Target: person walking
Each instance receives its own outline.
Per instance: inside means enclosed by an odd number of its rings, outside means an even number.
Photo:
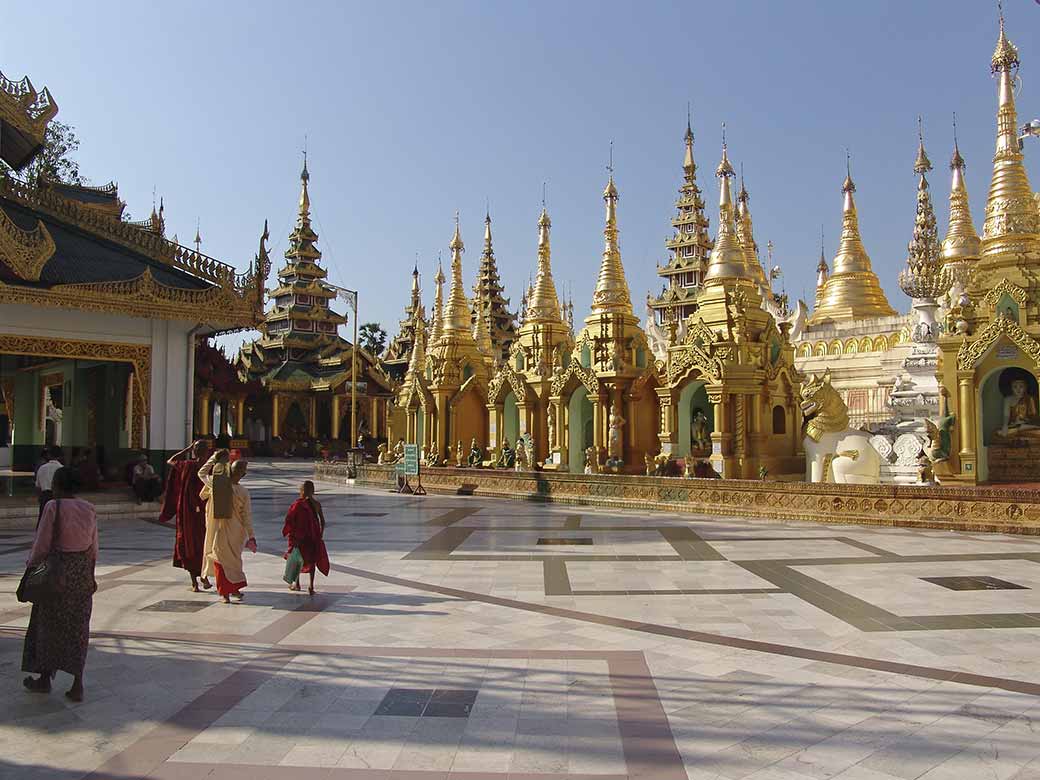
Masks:
[[[241,589],[247,585],[242,559],[243,548],[255,553],[257,549],[251,518],[251,504],[248,491],[239,484],[246,473],[248,465],[245,460],[237,460],[230,464],[230,496],[220,495],[225,489],[221,475],[213,473],[215,468],[227,468],[229,453],[225,450],[218,450],[198,472],[203,484],[201,497],[206,500],[206,535],[203,574],[215,577],[217,591],[225,603],[230,603],[230,595],[242,600]]]
[[[84,700],[83,673],[89,642],[89,628],[93,596],[97,588],[94,574],[98,551],[98,529],[94,505],[74,496],[75,476],[72,469],[61,467],[53,474],[50,486],[54,497],[44,507],[27,563],[29,568],[43,562],[53,553],[59,552],[63,586],[58,593],[33,605],[23,647],[22,670],[31,674],[23,680],[24,688],[35,693],[48,693],[51,689],[51,681],[58,670],[73,675],[73,684],[65,696],[76,703]]]
[[[199,580],[205,590],[213,587],[209,579],[202,574],[206,531],[206,519],[205,502],[200,494],[204,486],[199,476],[205,444],[201,441],[195,441],[188,447],[172,456],[167,462],[170,467],[165,493],[159,520],[164,523],[175,517],[175,543],[173,553],[173,566],[186,570],[190,576],[192,592],[199,592]]]
[[[46,505],[52,498],[52,481],[55,473],[62,467],[61,458],[62,453],[60,447],[52,447],[44,451],[45,462],[38,467],[36,472],[35,483],[39,503],[38,524]]]
[[[300,496],[289,509],[281,532],[288,542],[288,548],[284,556],[287,560],[295,549],[299,550],[303,561],[301,572],[310,574],[309,594],[315,594],[314,583],[316,569],[320,571],[327,577],[330,569],[329,559],[323,537],[325,521],[320,503],[314,497],[314,483],[307,479],[300,488]],[[288,585],[290,590],[297,591],[301,589],[298,573],[295,582]]]

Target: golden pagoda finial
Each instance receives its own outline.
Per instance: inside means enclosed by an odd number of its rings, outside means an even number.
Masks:
[[[438,267],[437,272],[434,278],[435,286],[435,298],[430,339],[430,344],[435,344],[440,340],[443,333],[443,287],[445,280],[440,254],[438,252]]]
[[[1015,73],[1020,63],[1016,47],[1007,39],[1002,6],[1000,12],[1000,30],[997,45],[991,63],[991,69],[998,79],[997,139],[990,186],[985,211],[981,256],[983,261],[990,266],[1016,265],[1022,257],[1040,251],[1040,219],[1024,164],[1024,158],[1019,144],[1014,89]]]
[[[690,105],[688,101],[687,112],[687,124],[684,136],[685,151],[684,152],[683,168],[688,179],[695,171],[695,164],[693,154],[693,146],[694,136],[692,131]]]
[[[843,216],[839,247],[832,263],[831,271],[822,294],[817,296],[817,305],[810,322],[814,324],[834,320],[845,320],[896,315],[895,311],[888,302],[877,278],[872,269],[871,262],[861,239],[854,196],[856,188],[851,175],[851,153],[846,149],[846,176],[842,186],[843,198]]]
[[[543,202],[543,207],[537,224],[539,229],[538,250],[538,269],[532,290],[528,299],[525,322],[549,322],[562,324],[560,313],[561,309],[551,270],[551,260],[550,237],[551,221]]]
[[[201,247],[200,224],[200,220],[197,216],[197,227],[195,236],[194,241],[197,253],[201,253]]]
[[[947,234],[941,245],[941,258],[943,262],[973,261],[979,258],[981,241],[973,223],[964,176],[965,162],[959,151],[957,140],[955,113],[953,123],[954,135],[954,151],[949,165],[952,173],[951,188],[949,198],[949,218]]]
[[[407,373],[413,375],[421,375],[423,371],[423,366],[425,362],[425,349],[426,343],[424,310],[421,305],[415,311],[413,315],[414,331],[414,338],[413,345],[407,369]]]
[[[720,180],[719,227],[704,278],[707,284],[723,278],[744,278],[748,273],[743,249],[736,233],[730,180],[735,174],[729,159],[725,136],[725,123],[723,123],[722,157],[716,171],[716,175]]]
[[[926,172],[932,170],[932,166],[925,150],[923,138],[923,125],[922,118],[919,114],[918,119],[918,125],[919,145],[917,155],[914,166],[914,171],[923,177]]]
[[[951,280],[949,274],[942,269],[935,214],[931,201],[926,174],[931,168],[924,146],[922,122],[919,116],[919,146],[913,169],[919,177],[914,227],[911,241],[908,245],[907,265],[900,273],[898,278],[901,289],[910,297],[919,301],[936,301],[949,289]]]
[[[618,193],[613,177],[612,150],[614,145],[611,140],[609,162],[607,167],[609,178],[603,196],[606,206],[606,223],[604,231],[605,244],[595,291],[593,297],[592,312],[618,312],[631,315],[632,311],[631,297],[623,269],[618,241],[618,234],[616,212]]]
[[[744,253],[745,264],[752,279],[765,287],[769,287],[765,272],[761,265],[757,252],[757,245],[754,239],[752,220],[749,205],[750,197],[745,185],[743,167],[743,163],[740,163],[740,189],[738,197],[736,228],[739,242]]]
[[[822,307],[824,292],[829,273],[829,269],[825,257],[824,227],[821,223],[821,230],[820,259],[817,268],[817,277],[815,295],[814,311],[818,310]]]
[[[464,290],[462,274],[462,254],[464,250],[464,244],[461,238],[458,212],[456,210],[455,221],[455,231],[449,246],[452,252],[451,269],[451,283],[448,298],[444,305],[445,309],[443,320],[443,336],[447,338],[452,335],[458,335],[470,332],[470,309]]]
[[[310,202],[308,190],[309,180],[310,177],[307,165],[307,152],[305,148],[303,151],[303,167],[300,175],[301,185],[301,193],[299,203],[299,218],[304,219],[309,218]]]
[[[486,212],[485,223],[485,229],[484,242],[485,252],[489,252],[492,251],[492,235],[491,226],[492,222],[489,211],[489,204]]]

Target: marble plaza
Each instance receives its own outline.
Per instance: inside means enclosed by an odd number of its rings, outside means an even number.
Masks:
[[[1040,659],[1040,541],[1025,537],[645,514],[454,496],[405,497],[376,490],[319,484],[334,571],[315,598],[287,591],[281,581],[282,515],[309,464],[256,463],[250,476],[260,553],[246,561],[249,587],[243,604],[222,605],[213,594],[190,594],[183,573],[168,564],[173,529],[153,522],[120,518],[104,522],[84,704],[72,705],[57,692],[44,697],[23,692],[18,671],[27,612],[12,596],[31,535],[20,530],[0,530],[0,644],[4,685],[0,718],[0,777],[20,780],[301,778],[326,780],[483,778],[798,779],[1040,778]]]

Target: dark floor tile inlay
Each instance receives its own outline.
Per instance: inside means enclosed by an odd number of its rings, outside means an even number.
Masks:
[[[468,717],[478,692],[470,689],[425,689],[391,688],[375,711],[374,716],[443,717]]]
[[[216,602],[208,601],[176,600],[163,600],[139,609],[139,611],[149,611],[179,613],[190,613],[199,611]]]
[[[1028,589],[1028,587],[987,576],[949,576],[947,577],[925,577],[921,579],[954,591]]]
[[[352,517],[385,517],[389,513],[381,512],[353,512],[346,515]]]
[[[538,545],[593,545],[593,538],[581,537],[583,538],[540,538],[536,541]]]

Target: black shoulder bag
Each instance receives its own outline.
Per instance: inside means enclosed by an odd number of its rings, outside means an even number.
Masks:
[[[60,595],[65,589],[64,569],[61,553],[57,548],[60,526],[60,499],[54,499],[56,504],[50,551],[43,561],[27,568],[17,589],[16,596],[19,602],[41,603]]]

